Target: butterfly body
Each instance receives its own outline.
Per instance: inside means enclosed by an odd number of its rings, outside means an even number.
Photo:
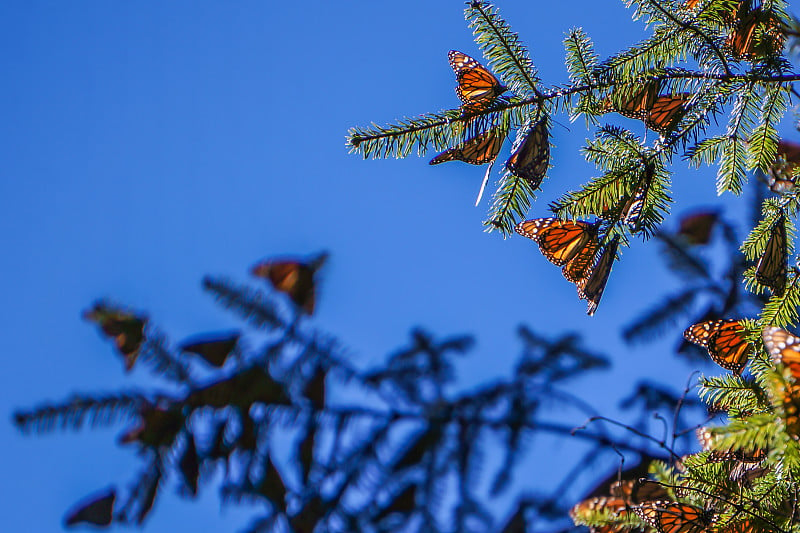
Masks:
[[[753,348],[744,337],[745,329],[740,320],[723,319],[703,322],[691,326],[684,331],[684,338],[690,342],[706,348],[712,360],[720,366],[737,374],[741,374],[746,365]]]

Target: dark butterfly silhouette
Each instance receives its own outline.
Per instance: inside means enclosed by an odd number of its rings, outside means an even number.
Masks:
[[[262,262],[254,266],[250,272],[255,276],[268,280],[275,289],[288,295],[294,304],[309,315],[313,314],[315,307],[315,297],[316,289],[315,274],[327,260],[328,254],[322,253],[312,260],[307,262],[294,259],[275,259]]]
[[[599,304],[606,286],[616,254],[619,242],[619,236],[615,236],[606,246],[599,258],[590,271],[588,276],[580,280],[576,283],[579,298],[587,300],[588,304],[587,314],[591,316],[594,314]]]
[[[235,348],[240,337],[239,332],[228,333],[213,335],[207,335],[190,339],[180,345],[180,351],[196,354],[209,364],[215,367],[219,368],[223,366]]]
[[[87,320],[94,322],[99,326],[105,336],[113,339],[118,350],[123,357],[126,371],[130,371],[133,367],[139,354],[140,349],[145,338],[144,330],[146,323],[146,318],[138,316],[131,312],[116,308],[102,302],[98,302],[89,310],[83,313],[83,317]]]
[[[113,511],[116,495],[116,491],[112,488],[90,497],[77,505],[76,508],[69,512],[65,518],[65,526],[71,526],[83,523],[104,527],[110,525],[113,519]]]
[[[506,162],[506,166],[511,173],[526,180],[534,190],[538,188],[548,169],[550,153],[549,137],[546,118],[543,118],[531,127],[524,139]]]

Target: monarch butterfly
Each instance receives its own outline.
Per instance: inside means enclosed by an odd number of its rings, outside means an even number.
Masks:
[[[745,329],[740,320],[723,319],[707,321],[695,324],[686,329],[683,334],[685,339],[702,347],[706,348],[712,360],[722,367],[739,375],[745,367],[753,348],[744,337]]]
[[[688,504],[668,501],[658,501],[649,503],[634,508],[634,512],[644,521],[660,533],[703,533],[712,522],[712,514],[704,510]]]
[[[572,283],[576,283],[588,276],[588,271],[594,263],[600,243],[597,238],[593,236],[575,256],[563,267],[562,272],[567,281]]]
[[[181,344],[180,349],[181,351],[195,354],[199,356],[209,364],[218,368],[223,367],[229,355],[233,352],[240,337],[238,332],[232,333],[190,339]]]
[[[776,160],[768,170],[768,183],[770,190],[776,193],[783,194],[792,191],[795,188],[794,171],[800,163],[800,144],[782,139],[778,142]]]
[[[764,55],[773,54],[783,48],[785,36],[780,20],[772,13],[763,11],[760,7],[750,10],[750,2],[742,1],[736,9],[733,29],[726,39],[726,46],[730,49],[733,56],[738,59],[751,59],[756,55]],[[763,28],[759,37],[758,33],[759,25]]]
[[[644,118],[645,123],[648,128],[659,133],[664,134],[668,133],[675,128],[687,110],[685,104],[693,96],[689,93],[682,93],[673,96],[667,95],[663,95],[656,98],[652,106]]]
[[[620,237],[617,235],[606,246],[602,254],[591,270],[588,276],[581,280],[576,284],[579,298],[587,300],[588,304],[587,314],[592,317],[599,304],[609,277],[613,263],[615,259]]]
[[[754,43],[755,31],[759,22],[759,10],[755,10],[737,19],[735,29],[727,36],[726,44],[731,50],[733,56],[741,59],[745,59],[751,57],[754,51]]]
[[[98,324],[106,337],[113,339],[118,350],[123,357],[126,371],[131,371],[139,355],[141,347],[145,339],[144,329],[147,321],[146,317],[138,316],[131,312],[116,308],[102,302],[97,302],[91,309],[83,313],[83,318]]]
[[[548,260],[558,266],[562,266],[566,264],[582,251],[591,240],[596,237],[597,225],[581,221],[565,221],[554,218],[539,218],[522,222],[515,227],[516,232],[537,242],[541,251]]]
[[[762,332],[762,337],[768,352],[774,362],[782,364],[789,368],[795,380],[800,380],[800,338],[779,327],[766,327]]]
[[[91,496],[78,504],[75,509],[70,511],[65,518],[65,525],[70,526],[81,523],[86,523],[99,526],[106,526],[110,525],[113,519],[113,511],[116,494],[115,490],[113,488],[103,491],[102,493]]]
[[[550,148],[547,124],[546,118],[540,120],[530,128],[523,141],[506,162],[506,168],[514,175],[525,179],[533,189],[538,188],[547,170],[549,164]]]
[[[314,277],[317,270],[323,265],[327,258],[327,253],[323,253],[308,263],[291,259],[287,260],[281,259],[262,262],[252,267],[251,274],[269,281],[275,289],[288,295],[294,304],[309,315],[313,314],[315,307],[315,282]]]
[[[691,10],[692,10],[696,7],[700,0],[686,0],[686,1],[683,5],[686,9]]]
[[[613,516],[615,516],[626,511],[628,506],[625,500],[621,498],[603,496],[586,499],[573,506],[569,513],[572,519],[576,521],[584,522],[594,514],[606,512]]]
[[[697,437],[703,451],[709,451],[709,462],[719,462],[734,461],[751,464],[762,462],[766,457],[766,451],[762,449],[757,449],[753,451],[737,450],[719,450],[715,442],[719,438],[708,427],[701,427],[696,430]]]
[[[646,502],[663,500],[668,497],[668,493],[664,487],[658,483],[644,478],[637,479],[621,480],[612,484],[610,490],[612,496],[623,499],[630,504],[640,504]]]
[[[635,86],[636,90],[633,94],[626,98],[626,94],[622,92],[617,92],[611,95],[611,105],[613,109],[626,117],[641,120],[645,120],[657,99],[660,88],[660,82],[656,80],[651,80],[644,83],[641,89],[639,89],[640,85]]]
[[[719,217],[718,212],[708,211],[701,212],[685,216],[681,219],[679,227],[678,234],[684,237],[689,244],[696,245],[704,245],[710,242],[712,231]]]
[[[448,54],[449,62],[456,75],[457,84],[456,93],[468,110],[477,111],[485,109],[493,99],[507,90],[490,71],[473,58],[459,51],[451,50]]]
[[[450,161],[462,161],[470,164],[481,165],[494,161],[498,154],[505,139],[505,132],[499,127],[495,127],[470,139],[459,145],[443,152],[432,159],[429,164],[434,165]]]
[[[785,216],[782,211],[772,229],[771,234],[763,254],[758,261],[755,274],[756,282],[771,288],[773,294],[782,295],[785,288],[788,265],[787,240],[786,231]]]

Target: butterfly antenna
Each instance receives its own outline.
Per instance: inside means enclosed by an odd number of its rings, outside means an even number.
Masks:
[[[553,116],[547,116],[548,122],[552,122],[556,124],[557,124],[563,128],[568,132],[571,132],[570,128],[565,125],[552,117]]]
[[[477,207],[480,203],[492,169],[495,160],[492,160],[489,165],[484,176],[476,201],[475,206]]]

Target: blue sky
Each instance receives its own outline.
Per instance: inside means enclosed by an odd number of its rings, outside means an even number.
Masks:
[[[425,159],[366,161],[347,153],[343,141],[349,127],[458,106],[446,52],[454,48],[479,57],[459,1],[360,2],[19,2],[0,3],[0,101],[4,102],[0,132],[3,155],[0,208],[4,304],[0,324],[5,350],[2,390],[2,468],[7,480],[0,488],[5,526],[10,531],[57,531],[65,511],[80,497],[113,484],[124,488],[139,466],[133,453],[113,443],[123,427],[36,437],[22,436],[8,423],[12,409],[65,398],[75,391],[107,391],[152,383],[143,371],[127,377],[110,347],[79,314],[98,297],[108,297],[144,311],[177,342],[193,333],[234,327],[237,323],[199,290],[203,274],[220,274],[244,281],[249,267],[266,256],[331,251],[315,323],[343,340],[358,365],[375,364],[406,340],[409,329],[418,325],[438,335],[474,333],[478,344],[460,370],[466,384],[507,373],[520,348],[513,335],[519,322],[553,335],[569,330],[583,330],[589,346],[614,356],[615,365],[592,388],[645,374],[681,388],[692,368],[671,358],[668,342],[632,350],[621,344],[619,327],[659,298],[656,290],[677,285],[652,263],[658,252],[638,241],[617,265],[596,317],[585,316],[585,305],[529,240],[503,238],[481,231],[487,203],[473,207],[484,169],[458,163],[430,167]],[[566,83],[562,39],[567,28],[581,25],[595,40],[602,56],[635,42],[643,33],[620,2],[577,0],[570,2],[498,2],[504,16],[522,36],[545,82]],[[167,490],[144,530],[233,531],[247,523],[247,508],[226,507],[221,514],[215,491],[205,490],[197,503],[177,499]],[[577,152],[589,133],[560,115],[553,131],[553,168],[531,216],[547,216],[546,204],[596,174]],[[691,170],[680,160],[675,167],[676,214],[688,211],[692,205],[715,203],[713,172]],[[613,409],[619,396],[615,387],[592,401],[600,409]]]

